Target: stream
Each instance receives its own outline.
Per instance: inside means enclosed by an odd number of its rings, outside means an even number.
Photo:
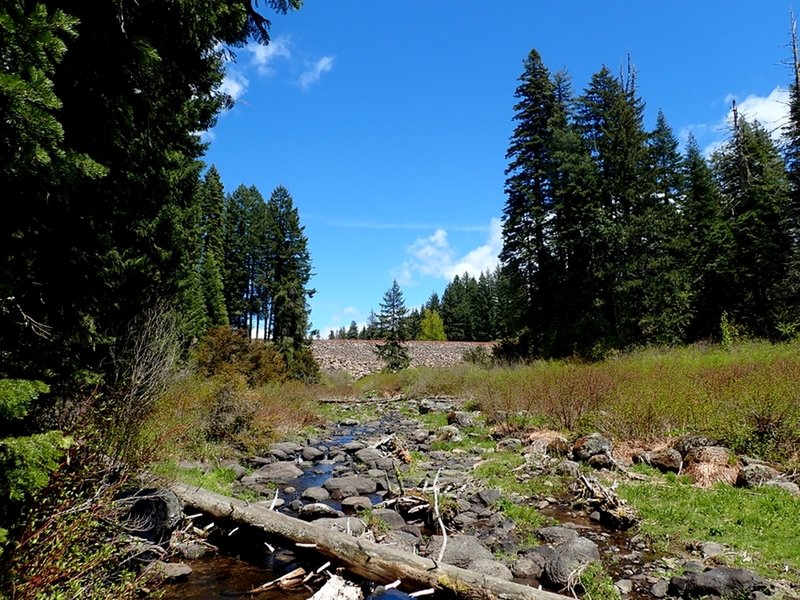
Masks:
[[[299,558],[289,550],[277,548],[270,552],[264,538],[253,532],[237,531],[228,536],[233,527],[217,523],[208,541],[220,548],[220,553],[192,561],[184,560],[193,570],[187,581],[167,585],[165,599],[218,599],[247,596],[247,592],[300,566],[309,571],[317,569],[325,562],[325,558],[306,556]],[[341,447],[356,442],[372,443],[391,433],[402,433],[406,439],[420,438],[421,423],[390,411],[376,421],[360,425],[351,419],[327,427],[324,434],[299,446],[311,446],[325,450],[321,459],[299,462],[303,475],[279,483],[279,499],[283,501],[279,510],[297,517],[296,507],[302,502],[301,495],[307,489],[321,486],[332,477],[364,471],[365,465],[359,466],[351,455],[352,447],[346,453]],[[634,578],[641,573],[644,564],[658,558],[641,547],[633,547],[630,534],[608,529],[579,511],[573,511],[569,503],[555,502],[540,511],[555,523],[574,529],[597,544],[611,575],[616,579]],[[315,590],[302,587],[290,591],[277,589],[254,596],[261,599],[282,598],[295,599],[308,598]],[[438,455],[443,468],[459,468],[458,457],[435,452],[429,454]],[[329,498],[320,501],[338,512],[343,508],[340,499]],[[378,487],[377,493],[365,494],[373,504],[380,502],[384,493]],[[625,598],[652,598],[646,594],[638,594],[635,587]],[[514,581],[536,586],[538,580],[522,577]],[[487,530],[492,527],[490,520],[477,529]],[[273,498],[264,498],[267,503]]]

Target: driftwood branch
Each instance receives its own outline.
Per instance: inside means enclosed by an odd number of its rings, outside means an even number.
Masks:
[[[430,588],[448,592],[460,598],[473,598],[487,595],[505,600],[566,600],[563,596],[442,563],[391,547],[357,539],[344,533],[328,529],[255,505],[190,486],[175,483],[171,488],[187,507],[204,512],[216,518],[228,518],[239,524],[246,524],[295,544],[314,545],[317,552],[340,563],[354,574],[376,583],[385,584],[400,579],[407,588]]]

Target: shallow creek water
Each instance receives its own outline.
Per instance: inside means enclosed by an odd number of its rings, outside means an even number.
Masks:
[[[208,540],[221,548],[223,554],[187,562],[194,571],[187,581],[169,586],[165,598],[169,600],[219,599],[244,596],[247,592],[300,566],[312,571],[323,564],[325,558],[305,556],[305,563],[288,550],[276,548],[274,553],[269,552],[262,538],[258,534],[241,532],[229,538],[226,534],[232,526],[226,530],[222,525],[219,535]],[[629,577],[631,573],[640,572],[644,561],[648,562],[657,557],[632,550],[630,546],[630,534],[611,530],[590,519],[582,511],[575,511],[566,503],[555,503],[541,510],[543,514],[559,524],[565,524],[578,530],[580,534],[597,542],[604,557],[614,557],[607,569],[615,579]],[[320,486],[333,475],[335,465],[324,460],[317,463],[302,464],[304,475],[281,486],[279,496],[285,503],[281,511],[296,516],[287,506],[294,500],[298,500],[305,489]],[[365,440],[380,433],[380,429],[391,430],[392,422],[380,422],[383,427],[339,426],[323,443],[332,449],[354,440]],[[310,589],[301,588],[293,591],[277,590],[258,594],[261,599],[284,598],[295,600],[310,597]],[[337,510],[341,510],[341,504],[333,499],[323,501]],[[632,600],[642,597],[634,592],[626,597]],[[517,580],[530,585],[538,585],[535,581]],[[374,504],[381,499],[378,495],[370,497]]]

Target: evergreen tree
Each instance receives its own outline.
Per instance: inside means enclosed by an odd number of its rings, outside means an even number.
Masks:
[[[437,311],[425,308],[421,314],[420,332],[417,339],[427,341],[444,341],[447,339],[445,333],[443,320]]]
[[[212,164],[199,187],[201,214],[201,229],[202,245],[200,261],[200,277],[208,325],[213,326],[228,325],[228,319],[224,293],[224,287],[221,263],[224,259],[224,210],[225,196],[219,173]]]
[[[768,132],[758,123],[752,124],[740,117],[734,104],[733,115],[733,134],[730,140],[713,154],[712,163],[722,194],[722,216],[728,226],[721,244],[721,255],[717,263],[717,271],[727,277],[726,311],[732,321],[754,336],[775,337],[778,321],[774,311],[780,294],[780,287],[785,281],[791,254],[791,237],[788,228],[790,209],[790,190],[782,159]]]
[[[537,51],[532,49],[524,63],[524,71],[514,95],[517,101],[514,107],[516,127],[512,135],[506,157],[509,162],[505,187],[507,198],[503,214],[503,247],[500,257],[509,276],[513,277],[519,290],[519,311],[521,322],[527,329],[534,347],[541,350],[544,334],[545,320],[549,314],[553,283],[552,262],[549,243],[553,201],[551,186],[553,122],[557,109],[554,84]],[[453,338],[448,330],[449,339],[469,339],[471,332],[453,331],[458,337]]]
[[[689,135],[682,170],[685,181],[685,192],[681,203],[684,225],[683,231],[687,246],[687,267],[690,275],[692,294],[691,321],[687,334],[687,340],[709,339],[719,335],[720,318],[726,307],[727,284],[724,276],[718,269],[717,261],[722,256],[721,243],[726,237],[726,223],[722,220],[720,191],[712,172],[694,137]]]
[[[394,372],[407,368],[411,364],[407,346],[403,343],[407,338],[405,319],[407,312],[402,292],[396,280],[394,280],[392,286],[385,292],[378,317],[378,325],[383,343],[376,346],[375,351],[384,362],[386,370]]]
[[[352,321],[347,331],[346,335],[347,339],[358,339],[359,334],[359,330],[356,321]]]
[[[304,228],[300,224],[299,214],[287,189],[279,185],[273,192],[268,203],[269,214],[276,236],[271,241],[268,273],[271,277],[272,315],[271,328],[273,341],[284,347],[298,348],[305,344],[309,320],[309,310],[307,301],[315,292],[307,286],[312,274],[311,260]]]

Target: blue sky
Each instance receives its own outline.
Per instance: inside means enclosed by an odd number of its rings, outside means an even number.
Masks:
[[[205,161],[218,167],[228,193],[240,184],[257,186],[266,198],[280,184],[291,192],[308,236],[315,274],[311,321],[322,333],[366,319],[396,277],[409,307],[420,306],[434,291],[440,294],[455,273],[493,269],[499,250],[506,148],[513,128],[513,95],[527,52],[536,47],[551,72],[566,67],[578,94],[603,64],[616,71],[626,63],[628,52],[638,72],[638,86],[646,105],[646,125],[652,127],[659,107],[682,142],[691,131],[709,151],[723,138],[731,99],[736,98],[743,113],[774,128],[785,115],[785,90],[789,82],[789,3],[770,0],[753,3],[715,0],[658,2],[641,0],[506,0],[480,3],[470,0],[410,0],[398,1],[306,0],[301,11],[272,16],[272,45],[237,49],[223,88],[238,101],[204,137],[211,143]]]

